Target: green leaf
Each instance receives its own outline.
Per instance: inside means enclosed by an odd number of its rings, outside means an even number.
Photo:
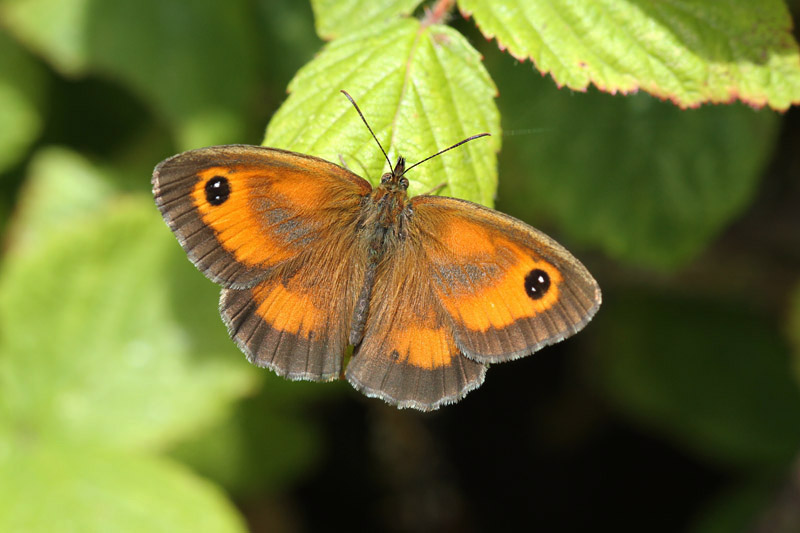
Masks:
[[[26,181],[8,237],[12,250],[16,253],[35,248],[47,241],[50,234],[78,220],[96,216],[98,212],[104,209],[114,193],[110,180],[92,164],[74,152],[65,148],[49,147],[38,151],[31,160]]]
[[[171,461],[138,455],[114,453],[88,448],[64,448],[22,441],[18,446],[0,455],[0,530],[9,533],[29,533],[58,531],[95,532],[113,531],[118,533],[185,531],[222,533],[246,531],[245,524],[232,504],[213,486]]]
[[[322,38],[328,40],[338,37],[374,24],[380,24],[401,15],[409,15],[423,0],[312,0],[311,4],[313,8],[318,36]]]
[[[498,203],[515,215],[526,220],[552,218],[571,240],[598,247],[614,258],[651,267],[675,268],[692,259],[735,217],[749,204],[774,144],[780,123],[774,113],[765,111],[758,112],[743,106],[713,107],[683,111],[645,95],[612,98],[592,90],[585,94],[569,94],[494,53],[487,57],[503,96],[497,101],[504,116],[504,131],[508,133],[501,170],[503,178]],[[528,84],[519,83],[522,75],[530,79]]]
[[[18,48],[4,31],[0,30],[0,110],[0,172],[3,172],[18,162],[24,155],[29,147],[38,136],[42,127],[42,119],[39,108],[44,95],[44,75],[38,65]]]
[[[87,69],[89,65],[87,43],[85,39],[91,14],[91,0],[5,0],[0,6],[0,13],[5,28],[27,44],[31,50],[47,58],[51,64],[65,75],[78,75]]]
[[[256,373],[231,344],[216,313],[217,288],[204,280],[188,262],[148,197],[112,200],[104,210],[54,231],[32,251],[8,256],[0,271],[0,324],[4,325],[0,342],[0,416],[0,423],[13,433],[33,432],[55,442],[84,442],[128,449],[151,449],[165,445],[215,421],[235,399],[251,390]],[[194,330],[181,325],[175,317],[192,316]]]
[[[494,38],[518,60],[531,59],[541,73],[550,73],[558,85],[584,91],[591,82],[603,91],[628,93],[641,89],[661,98],[668,99],[683,107],[694,107],[705,102],[724,103],[737,99],[757,107],[766,105],[783,110],[800,101],[800,57],[797,44],[791,34],[792,22],[789,11],[781,0],[681,0],[669,2],[654,0],[546,0],[459,0],[459,7],[465,15],[473,15],[478,26],[487,38]]]
[[[473,134],[488,132],[496,136],[477,140],[425,163],[409,174],[411,195],[424,193],[444,182],[448,185],[441,193],[491,205],[496,187],[496,153],[500,145],[498,113],[493,100],[496,90],[477,53],[458,32],[443,26],[424,26],[415,20],[407,19],[384,25],[370,26],[329,43],[317,57],[298,72],[289,87],[291,94],[270,122],[264,144],[319,156],[338,164],[343,161],[347,167],[376,184],[386,166],[386,161],[353,107],[339,91],[346,90],[353,96],[392,159],[402,154],[412,164]]]
[[[597,375],[601,378],[604,390],[617,405],[633,417],[716,460],[751,467],[758,473],[769,468],[783,470],[792,461],[800,445],[800,391],[790,375],[788,349],[771,321],[744,307],[699,301],[687,302],[680,298],[630,297],[618,295],[606,302],[592,329],[595,348],[602,364]]]
[[[83,0],[7,0],[0,7],[0,14],[9,30],[63,73],[72,76],[98,74],[120,81],[152,106],[155,111],[167,119],[179,138],[179,145],[185,148],[242,140],[244,119],[255,98],[256,47],[247,1],[239,0],[221,3],[211,0],[188,2],[181,0],[145,0],[137,3],[124,0],[105,0],[98,2]]]

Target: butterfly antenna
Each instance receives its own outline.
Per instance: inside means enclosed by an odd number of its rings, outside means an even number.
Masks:
[[[416,163],[405,169],[403,175],[415,167],[433,158],[459,146],[473,140],[490,135],[489,133],[481,133],[467,138],[455,144],[432,155]]]
[[[393,166],[381,144],[374,133],[364,116],[360,109],[354,100],[344,89],[339,92],[343,93],[352,104],[355,108],[359,115],[371,134],[378,145],[385,158],[389,165],[390,170]]]

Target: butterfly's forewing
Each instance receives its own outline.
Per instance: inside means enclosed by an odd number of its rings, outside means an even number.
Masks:
[[[362,200],[372,189],[363,179],[331,163],[305,155],[254,146],[222,146],[189,151],[166,160],[157,166],[152,179],[157,205],[194,264],[210,278],[226,287],[221,294],[220,311],[231,335],[251,361],[292,379],[331,379],[339,376],[350,322],[366,260],[366,250],[356,245],[356,226]]]
[[[489,363],[504,361],[530,354],[542,347],[559,341],[581,330],[595,314],[601,303],[600,288],[583,265],[564,248],[541,232],[509,216],[463,200],[430,196],[420,196],[410,200],[414,218],[408,234],[423,243],[425,258],[418,266],[430,280],[438,303],[452,326],[456,343],[465,355],[478,362]]]
[[[242,145],[227,145],[187,151],[165,160],[156,167],[153,176],[153,190],[157,206],[194,264],[210,279],[226,287],[243,288],[251,286],[265,276],[269,270],[296,257],[314,243],[321,231],[337,231],[331,224],[341,215],[344,221],[356,214],[362,198],[370,192],[371,187],[366,181],[346,170],[318,158],[270,148]]]

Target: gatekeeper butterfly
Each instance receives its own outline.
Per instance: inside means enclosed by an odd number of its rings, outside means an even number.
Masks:
[[[407,196],[408,178],[403,156],[383,175],[377,187],[343,167],[313,156],[260,146],[230,145],[189,150],[157,164],[152,180],[156,204],[190,259],[208,278],[222,286],[219,310],[232,338],[252,362],[289,379],[323,381],[345,378],[367,396],[380,398],[398,407],[430,410],[455,402],[482,384],[488,365],[523,357],[578,332],[590,321],[602,301],[599,286],[584,266],[556,241],[515,218],[468,201],[433,195]],[[345,355],[352,345],[352,356],[343,370]]]

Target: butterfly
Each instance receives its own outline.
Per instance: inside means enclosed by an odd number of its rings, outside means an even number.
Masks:
[[[231,337],[251,362],[292,380],[330,381],[344,377],[356,390],[399,407],[428,411],[457,401],[482,384],[489,365],[522,357],[579,332],[591,319],[601,304],[600,287],[585,267],[563,247],[541,232],[512,217],[468,201],[436,195],[407,196],[406,160],[400,156],[394,166],[380,147],[390,166],[377,187],[345,168],[314,156],[261,146],[225,145],[187,151],[160,162],[154,170],[152,181],[156,205],[195,267],[222,288],[219,309]],[[344,92],[376,139],[354,100]],[[352,346],[352,355],[345,367],[345,357]]]

